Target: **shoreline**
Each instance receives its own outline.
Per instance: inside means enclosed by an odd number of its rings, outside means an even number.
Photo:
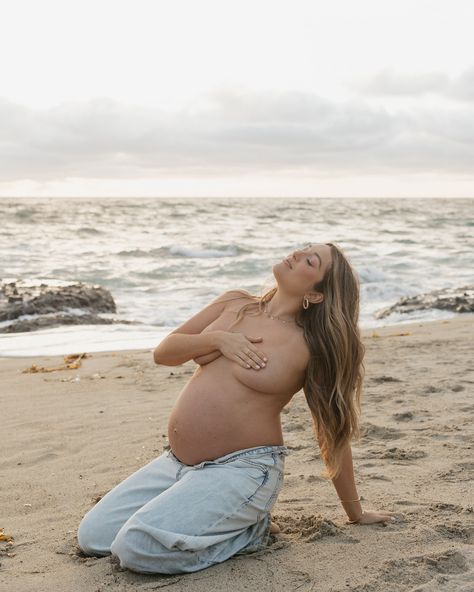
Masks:
[[[425,319],[414,321],[405,321],[394,323],[388,323],[377,327],[365,328],[360,329],[362,337],[367,336],[374,332],[383,333],[389,330],[393,330],[407,328],[406,330],[412,330],[415,326],[451,322],[464,319],[474,319],[474,313],[460,313],[455,316],[445,319]],[[3,360],[22,359],[45,357],[51,358],[56,357],[60,357],[68,354],[43,354],[39,353],[24,355],[5,355],[0,350],[0,364]],[[123,353],[152,351],[161,340],[157,339],[156,345],[145,348],[116,349],[92,350],[90,354],[109,354],[115,352],[119,352]],[[94,326],[85,325],[77,325],[78,332],[85,327],[89,329]],[[37,332],[29,332],[18,334],[8,334],[11,335],[20,335],[24,336],[33,335]],[[64,348],[70,349],[67,343]],[[80,353],[79,349],[73,353]],[[55,327],[52,329],[58,329],[61,327]]]
[[[299,391],[281,413],[284,442],[290,453],[286,460],[284,485],[271,516],[282,530],[262,553],[235,557],[201,572],[173,576],[147,576],[117,569],[109,557],[84,557],[77,547],[76,534],[80,520],[101,495],[167,449],[167,420],[177,397],[196,367],[192,361],[173,367],[155,365],[149,348],[92,352],[77,369],[38,373],[21,373],[30,365],[52,367],[63,363],[63,355],[1,357],[0,373],[4,436],[0,466],[5,486],[0,490],[1,528],[14,537],[11,545],[0,542],[0,578],[21,592],[29,590],[54,592],[110,589],[134,591],[174,583],[197,592],[213,589],[267,589],[270,575],[276,592],[303,587],[340,592],[348,589],[399,592],[426,584],[426,590],[468,590],[474,575],[474,462],[472,333],[474,328],[474,314],[467,313],[451,319],[423,321],[360,330],[366,349],[361,425],[364,435],[352,445],[356,482],[364,509],[396,511],[398,521],[389,525],[350,525],[331,482],[321,477],[323,467],[303,391]]]

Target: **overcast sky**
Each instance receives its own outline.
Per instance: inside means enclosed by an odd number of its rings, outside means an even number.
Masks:
[[[139,0],[0,0],[0,196],[205,196],[474,197],[474,1],[468,0]]]

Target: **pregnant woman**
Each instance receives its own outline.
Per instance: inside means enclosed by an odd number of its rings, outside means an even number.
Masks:
[[[359,437],[360,398],[362,393],[364,348],[359,334],[359,280],[340,247],[329,242],[296,250],[272,268],[277,285],[259,298],[241,290],[227,291],[166,337],[154,350],[154,362],[174,367],[192,359],[199,365],[179,396],[168,420],[169,449],[114,487],[82,519],[78,532],[78,544],[87,555],[116,555],[122,567],[141,573],[181,573],[199,571],[239,554],[255,552],[267,546],[270,532],[279,532],[279,527],[271,521],[270,512],[283,485],[286,454],[279,414],[297,392],[303,389],[326,470],[324,476],[331,479],[350,523],[368,524],[393,520],[392,512],[362,510],[355,483],[350,440]]]

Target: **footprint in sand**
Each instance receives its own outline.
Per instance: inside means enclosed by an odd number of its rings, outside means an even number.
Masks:
[[[405,433],[397,429],[373,424],[369,423],[364,423],[361,427],[361,438],[367,440],[380,440],[397,439],[405,436]]]
[[[449,482],[469,481],[473,480],[474,476],[474,462],[462,462],[455,465],[455,466],[447,471],[438,472],[435,477]]]
[[[300,445],[294,445],[286,444],[286,447],[290,450],[297,451],[310,448],[312,447],[308,445],[304,445],[298,444]]]
[[[443,389],[432,385],[428,385],[430,386],[426,386],[423,390],[423,393],[427,394],[434,393],[439,393],[443,391]]]
[[[405,412],[396,413],[392,415],[392,418],[396,421],[401,421],[401,422],[405,421],[409,421],[413,419],[414,415],[413,413],[409,411],[405,411]]]
[[[69,539],[56,547],[55,553],[57,554],[69,556],[72,561],[76,562],[81,563],[89,567],[94,565],[100,562],[107,561],[109,557],[98,557],[94,556],[86,555],[82,550],[77,544],[75,537]]]
[[[384,375],[380,376],[371,378],[371,381],[377,384],[379,384],[387,382],[401,382],[403,381],[399,379],[391,376],[387,376]]]
[[[400,592],[408,590],[412,592],[468,592],[472,590],[470,584],[474,575],[474,550],[468,549],[462,552],[450,549],[444,551],[429,553],[422,555],[386,561],[377,569],[377,575],[361,585],[351,588],[352,592],[374,592],[379,589],[385,592]]]
[[[464,507],[457,504],[440,502],[429,505],[429,509],[432,511],[439,512],[456,513],[460,513],[464,511]]]
[[[323,482],[327,481],[323,478],[313,474],[306,476],[306,481],[310,483],[319,482]]]
[[[394,447],[392,448],[382,450],[370,449],[366,452],[366,457],[371,458],[389,459],[398,460],[414,460],[428,456],[427,453],[421,450],[414,449],[408,450],[400,448]]]
[[[395,500],[392,502],[396,505],[407,506],[418,506],[423,502],[408,500],[400,499],[402,500]]]
[[[474,544],[474,524],[465,526],[465,523],[457,522],[452,524],[441,523],[434,526],[435,531],[439,533],[444,538],[472,545]]]
[[[459,462],[461,463],[457,463],[458,467],[463,471],[465,471],[469,473],[469,477],[473,478],[474,468],[474,462]]]
[[[392,479],[381,474],[377,474],[369,474],[365,476],[365,479],[372,479],[385,481],[392,482]],[[366,465],[360,465],[363,466],[368,466]],[[371,463],[370,466],[373,466]]]
[[[297,431],[303,431],[307,428],[306,427],[303,423],[296,421],[292,421],[294,422],[288,422],[288,423],[284,425],[284,431],[288,432]]]
[[[325,519],[317,516],[304,514],[300,516],[273,515],[273,519],[279,526],[282,534],[291,535],[291,539],[299,540],[305,542],[312,542],[323,538],[336,536],[344,538],[349,542],[359,542],[330,520]]]
[[[300,498],[294,498],[282,499],[280,500],[282,503],[286,503],[305,502],[309,502],[314,501],[314,497],[304,497]],[[300,475],[299,478],[304,478],[304,475]]]
[[[61,454],[54,452],[44,452],[38,454],[36,453],[31,455],[29,459],[24,460],[21,464],[26,467],[32,466],[38,464],[49,461],[54,461]]]

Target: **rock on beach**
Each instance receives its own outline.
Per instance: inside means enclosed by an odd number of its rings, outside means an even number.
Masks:
[[[52,282],[36,280],[20,280],[0,281],[0,315],[0,333],[26,332],[47,327],[75,324],[107,324],[122,323],[131,324],[131,321],[113,319],[101,317],[99,313],[116,313],[116,304],[110,291],[98,285],[92,285],[81,282]]]
[[[430,292],[409,297],[403,297],[394,304],[389,307],[377,311],[374,316],[377,319],[387,318],[391,313],[408,313],[428,309],[435,309],[446,310],[458,313],[474,312],[474,285],[469,285],[459,288],[449,288],[434,290]]]

